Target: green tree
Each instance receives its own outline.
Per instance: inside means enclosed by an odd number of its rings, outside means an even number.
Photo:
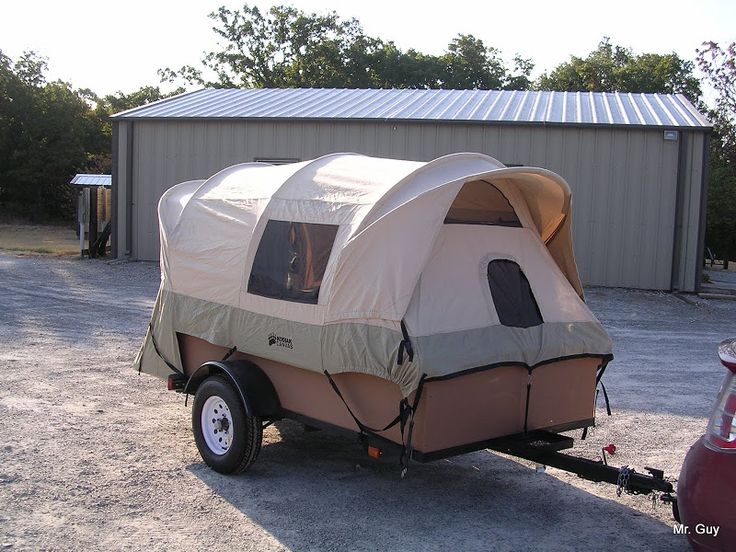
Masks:
[[[27,130],[23,120],[23,114],[33,110],[34,100],[30,92],[30,87],[15,73],[13,61],[0,50],[0,209],[7,206],[15,192],[15,185],[11,178],[19,163],[19,149],[22,149],[22,144],[27,141]]]
[[[48,68],[48,63],[46,58],[38,56],[34,51],[27,51],[22,53],[17,62],[15,62],[13,69],[17,78],[27,85],[35,87],[42,87],[46,82],[45,73]]]
[[[710,141],[710,165],[706,233],[706,244],[713,249],[717,256],[727,261],[736,259],[736,43],[732,43],[724,48],[713,42],[706,42],[697,53],[696,61],[710,83],[718,94],[716,106],[708,115],[715,126]]]
[[[167,97],[158,87],[147,86],[128,94],[121,92],[101,98],[90,90],[75,90],[63,81],[47,82],[46,73],[48,66],[47,60],[32,52],[25,52],[14,62],[0,50],[0,211],[36,220],[73,218],[76,192],[68,183],[76,172],[102,173],[111,171],[111,126],[109,118],[111,114]]]
[[[258,8],[244,5],[242,10],[231,10],[223,6],[208,16],[216,22],[212,29],[222,40],[222,49],[204,55],[203,66],[217,77],[215,81],[206,82],[201,70],[188,65],[177,71],[166,69],[161,71],[162,77],[169,80],[177,77],[206,86],[223,87],[253,87],[334,86],[346,80],[350,82],[364,82],[370,79],[372,58],[381,43],[364,35],[359,23],[353,19],[342,22],[334,11],[325,15],[307,14],[290,6],[274,6],[264,14]]]
[[[704,42],[702,50],[697,50],[696,60],[700,69],[706,76],[715,90],[719,95],[717,101],[717,109],[728,119],[732,121],[736,120],[736,42],[732,42],[724,49],[714,42]]]
[[[529,90],[533,88],[533,81],[529,78],[534,67],[534,62],[530,59],[516,55],[514,58],[514,70],[506,76],[506,80],[504,84],[504,89],[511,90]]]
[[[570,60],[559,65],[549,73],[542,74],[535,87],[542,90],[573,91],[592,91],[685,94],[694,104],[699,101],[701,94],[699,81],[693,74],[694,64],[681,58],[676,54],[658,54],[648,53],[637,55],[631,49],[616,45],[612,45],[609,38],[604,38],[595,49],[584,58],[571,56]]]
[[[90,103],[95,106],[90,112],[89,117],[97,127],[98,131],[95,135],[99,142],[98,146],[93,147],[93,151],[102,153],[91,157],[91,164],[101,168],[101,172],[111,172],[112,127],[110,116],[125,111],[184,93],[185,89],[180,87],[170,92],[163,92],[159,86],[146,85],[130,93],[119,91],[100,98],[93,94]]]
[[[448,47],[447,53],[441,58],[445,65],[445,73],[442,80],[445,87],[453,89],[497,89],[503,87],[506,76],[506,69],[497,49],[490,47],[486,47],[483,41],[471,35],[461,35],[452,40]]]
[[[722,121],[713,118],[715,125],[710,144],[710,165],[705,244],[710,247],[718,258],[724,259],[725,263],[736,258],[736,158],[726,145],[733,141],[736,130],[732,122]]]
[[[74,193],[68,183],[75,170],[85,166],[92,128],[86,116],[89,108],[84,99],[67,84],[60,81],[47,83],[45,76],[47,61],[32,52],[25,52],[14,65],[4,54],[0,63],[0,99],[0,117],[3,131],[0,137],[0,207],[8,211],[35,219],[63,218],[71,215]]]
[[[107,95],[102,99],[102,104],[109,113],[114,114],[138,107],[176,95],[183,93],[184,89],[180,88],[168,93],[163,92],[159,86],[144,86],[133,92],[127,94],[119,90],[115,94]]]
[[[68,183],[76,172],[109,172],[111,168],[111,135],[110,114],[166,97],[157,87],[144,87],[130,94],[119,93],[101,98],[89,90],[75,90],[66,82],[46,82],[47,60],[32,52],[24,52],[15,63],[0,51],[0,211],[34,220],[64,219],[73,217],[76,192]]]
[[[323,15],[306,13],[289,6],[274,6],[264,13],[256,7],[245,5],[239,11],[222,7],[209,16],[215,23],[213,29],[220,39],[219,50],[204,54],[202,69],[187,65],[175,71],[169,68],[158,71],[163,80],[173,82],[182,78],[185,82],[211,87],[332,87],[355,88],[488,88],[529,87],[532,62],[516,57],[513,72],[505,66],[498,51],[471,35],[458,35],[449,45],[446,53],[440,56],[427,55],[412,49],[404,52],[393,43],[366,35],[357,19],[342,20],[334,11]],[[214,75],[214,79],[208,80],[204,74]]]

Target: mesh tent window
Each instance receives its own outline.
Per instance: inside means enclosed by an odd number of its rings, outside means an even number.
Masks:
[[[273,220],[269,220],[267,224],[257,250],[249,278],[248,293],[283,300],[314,304],[318,303],[320,288],[338,229],[338,225],[305,223]]]
[[[527,278],[517,263],[509,260],[501,259],[488,262],[487,273],[492,298],[500,321],[504,326],[527,328],[543,324],[543,319]]]

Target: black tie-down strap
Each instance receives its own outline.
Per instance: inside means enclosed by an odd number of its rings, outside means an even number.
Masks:
[[[601,381],[600,383],[601,389],[603,393],[607,412],[607,415],[611,417],[612,413],[610,406],[610,403],[606,388],[603,382]]]
[[[401,473],[401,477],[404,478],[408,470],[408,465],[413,455],[412,442],[412,437],[414,422],[414,415],[418,406],[426,374],[421,376],[415,395],[413,403],[410,405],[407,398],[403,398],[399,403],[399,414],[385,426],[379,429],[368,426],[359,420],[346,401],[336,383],[327,370],[323,371],[331,386],[342,402],[360,430],[362,434],[375,436],[399,424],[402,438],[402,449],[400,457]],[[407,435],[405,439],[405,427],[409,427]]]
[[[165,357],[163,355],[160,351],[158,347],[154,336],[154,332],[152,324],[153,323],[149,323],[149,332],[154,349],[154,350],[161,360],[174,372],[179,374],[184,375],[183,371],[178,368]],[[142,360],[139,364],[138,371],[140,374],[142,366]]]
[[[608,361],[606,361],[599,370],[596,379],[596,385],[595,402],[597,405],[598,393],[598,386],[600,385],[604,397],[607,414],[609,416],[613,415],[610,407],[610,403],[606,388],[602,381],[602,377],[608,365]],[[581,436],[581,440],[585,440],[587,436],[588,431],[589,427],[585,427]]]
[[[401,468],[401,479],[405,477],[408,471],[408,467],[413,455],[412,437],[416,411],[418,407],[422,392],[426,374],[422,374],[415,395],[413,403],[411,407],[407,408],[407,419],[402,419],[401,429],[402,439],[402,452],[400,460]],[[404,428],[407,421],[409,426],[407,438],[404,440]]]
[[[151,323],[149,323],[149,330],[152,344],[156,353],[163,362],[174,372],[179,374],[184,375],[184,372],[178,368],[165,357],[163,355],[160,351],[157,345],[154,335],[153,327]],[[230,358],[237,350],[237,346],[234,346],[228,350],[228,351],[221,360],[223,362]],[[141,372],[141,363],[139,363],[138,371]]]
[[[398,353],[397,358],[397,364],[402,366],[404,359],[404,353],[406,353],[409,362],[413,361],[414,355],[414,351],[403,319],[400,324],[401,329],[403,338],[399,345]]]

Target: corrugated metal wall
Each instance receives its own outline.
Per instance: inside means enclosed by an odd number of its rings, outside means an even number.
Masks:
[[[119,224],[118,256],[130,250],[133,258],[154,260],[158,258],[157,200],[165,189],[181,181],[208,177],[227,165],[262,158],[297,158],[304,161],[334,151],[353,151],[377,156],[424,160],[459,151],[481,151],[505,163],[545,167],[562,175],[573,189],[573,229],[576,255],[582,279],[585,284],[653,289],[693,289],[697,265],[699,210],[703,147],[703,132],[681,132],[679,141],[664,141],[662,129],[525,125],[427,124],[422,123],[237,121],[209,120],[205,121],[134,121],[132,144],[118,137],[118,147],[132,147],[132,166],[118,160],[118,171],[131,170],[128,182],[132,182],[131,230],[128,243]],[[124,134],[132,122],[119,122],[120,132]],[[678,201],[678,174],[683,190]],[[118,204],[119,222],[125,207]],[[673,256],[677,254],[677,266],[673,270]],[[117,182],[125,182],[118,173]],[[118,192],[121,199],[127,194]]]
[[[704,172],[706,157],[706,138],[704,133],[680,133],[680,195],[678,200],[677,229],[677,238],[675,242],[673,273],[673,287],[689,291],[696,290],[702,262],[702,246],[706,199],[703,194],[703,180],[706,176]]]

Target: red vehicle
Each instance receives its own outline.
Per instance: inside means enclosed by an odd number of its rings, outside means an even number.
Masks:
[[[736,338],[721,342],[719,349],[720,360],[729,370],[722,385],[705,434],[690,449],[683,464],[678,484],[677,500],[681,523],[675,530],[687,535],[694,549],[700,551],[727,551],[736,549],[736,424],[734,417],[736,410]]]

